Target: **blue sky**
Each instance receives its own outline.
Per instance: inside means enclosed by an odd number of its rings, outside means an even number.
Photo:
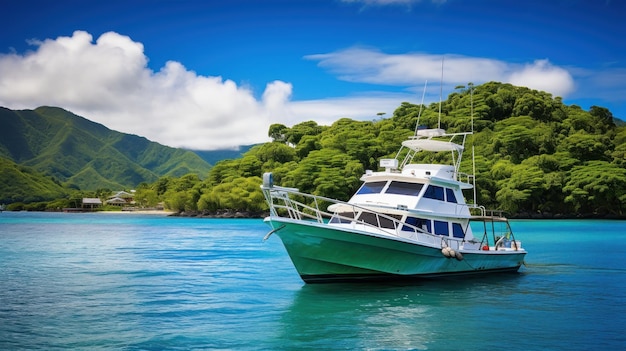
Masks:
[[[217,149],[267,141],[268,126],[274,122],[290,126],[309,119],[327,125],[342,117],[371,121],[382,111],[389,117],[402,101],[419,103],[427,81],[426,103],[439,100],[442,59],[444,64],[442,85],[444,98],[458,85],[496,80],[547,91],[587,110],[592,104],[609,108],[615,116],[626,120],[626,2],[614,0],[275,0],[186,1],[182,0],[37,1],[23,0],[2,4],[3,29],[0,33],[0,106],[16,109],[33,109],[42,105],[59,106],[118,131],[140,135],[169,146],[196,149]]]

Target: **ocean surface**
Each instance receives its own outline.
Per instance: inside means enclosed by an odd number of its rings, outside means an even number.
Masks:
[[[179,218],[154,215],[2,212],[0,216],[0,350],[458,350],[626,350],[626,221],[584,220],[512,221],[516,236],[529,252],[520,273],[459,280],[420,281],[413,283],[305,285],[298,276],[277,236],[261,241],[269,229],[261,220]]]

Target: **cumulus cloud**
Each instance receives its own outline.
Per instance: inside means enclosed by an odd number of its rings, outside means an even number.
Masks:
[[[59,106],[118,131],[140,135],[170,146],[197,149],[214,149],[266,141],[270,119],[280,119],[291,94],[291,85],[283,82],[272,82],[268,84],[261,100],[257,100],[249,89],[239,86],[235,82],[219,77],[201,76],[187,69],[180,62],[169,61],[157,73],[148,68],[142,44],[133,41],[128,37],[112,32],[102,34],[94,43],[91,34],[77,30],[72,36],[33,42],[35,49],[22,55],[14,53],[0,56],[0,105],[15,109],[38,107],[42,105]]]
[[[297,120],[286,121],[288,125],[297,123],[307,120],[314,120],[321,125],[329,125],[341,118],[358,118],[362,120],[373,120],[379,118],[378,113],[384,113],[386,117],[391,117],[391,113],[404,101],[416,101],[417,95],[410,93],[403,93],[371,92],[362,94],[337,98],[332,98],[321,100],[295,101],[290,104],[290,107],[293,112],[292,116],[297,116]]]
[[[536,60],[531,64],[527,64],[520,68],[512,68],[507,80],[511,84],[530,87],[534,89],[550,92],[558,96],[565,96],[572,92],[574,88],[574,82],[573,78],[569,72],[562,68],[554,66],[547,60]]]
[[[488,58],[472,57],[457,55],[438,55],[423,53],[397,54],[386,54],[374,49],[362,48],[351,48],[326,54],[308,55],[308,59],[318,61],[320,66],[336,74],[345,81],[390,85],[405,86],[418,85],[423,81],[437,82],[441,81],[443,64],[443,83],[449,87],[470,82],[478,84],[488,81],[496,81],[507,82],[549,92],[562,98],[574,90],[574,81],[572,76],[566,69],[553,65],[547,60],[537,60],[531,63],[523,64],[515,64]]]

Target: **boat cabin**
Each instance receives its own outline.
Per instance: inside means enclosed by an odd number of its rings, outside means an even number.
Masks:
[[[454,167],[443,165],[421,165],[417,164],[406,166],[400,174],[388,171],[380,172],[369,172],[361,178],[364,182],[347,203],[364,206],[374,206],[386,208],[394,208],[426,213],[438,213],[467,219],[470,215],[468,207],[465,203],[462,189],[470,189],[472,185],[455,180]]]
[[[392,164],[381,161],[381,166],[392,165],[382,172],[368,172],[361,178],[364,182],[348,202],[356,207],[344,205],[334,205],[327,209],[336,213],[329,223],[346,224],[355,221],[370,225],[374,228],[384,228],[406,237],[416,236],[420,233],[440,236],[457,241],[473,239],[469,225],[470,213],[461,190],[472,186],[456,180],[454,167],[447,165],[433,165],[409,164],[400,172],[395,171]],[[398,221],[403,224],[398,229]]]

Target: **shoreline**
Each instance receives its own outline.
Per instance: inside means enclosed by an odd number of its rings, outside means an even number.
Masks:
[[[140,209],[102,210],[97,209],[91,210],[92,209],[70,208],[65,208],[60,211],[41,211],[44,212],[52,212],[75,213],[83,213],[106,214],[136,214],[153,215],[172,216],[177,214],[179,212],[169,210],[153,209]],[[38,212],[37,210],[33,212]]]
[[[171,216],[176,214],[177,212],[173,211],[161,210],[124,210],[120,211],[94,211],[91,213],[113,214],[135,214],[152,215],[156,215]]]

